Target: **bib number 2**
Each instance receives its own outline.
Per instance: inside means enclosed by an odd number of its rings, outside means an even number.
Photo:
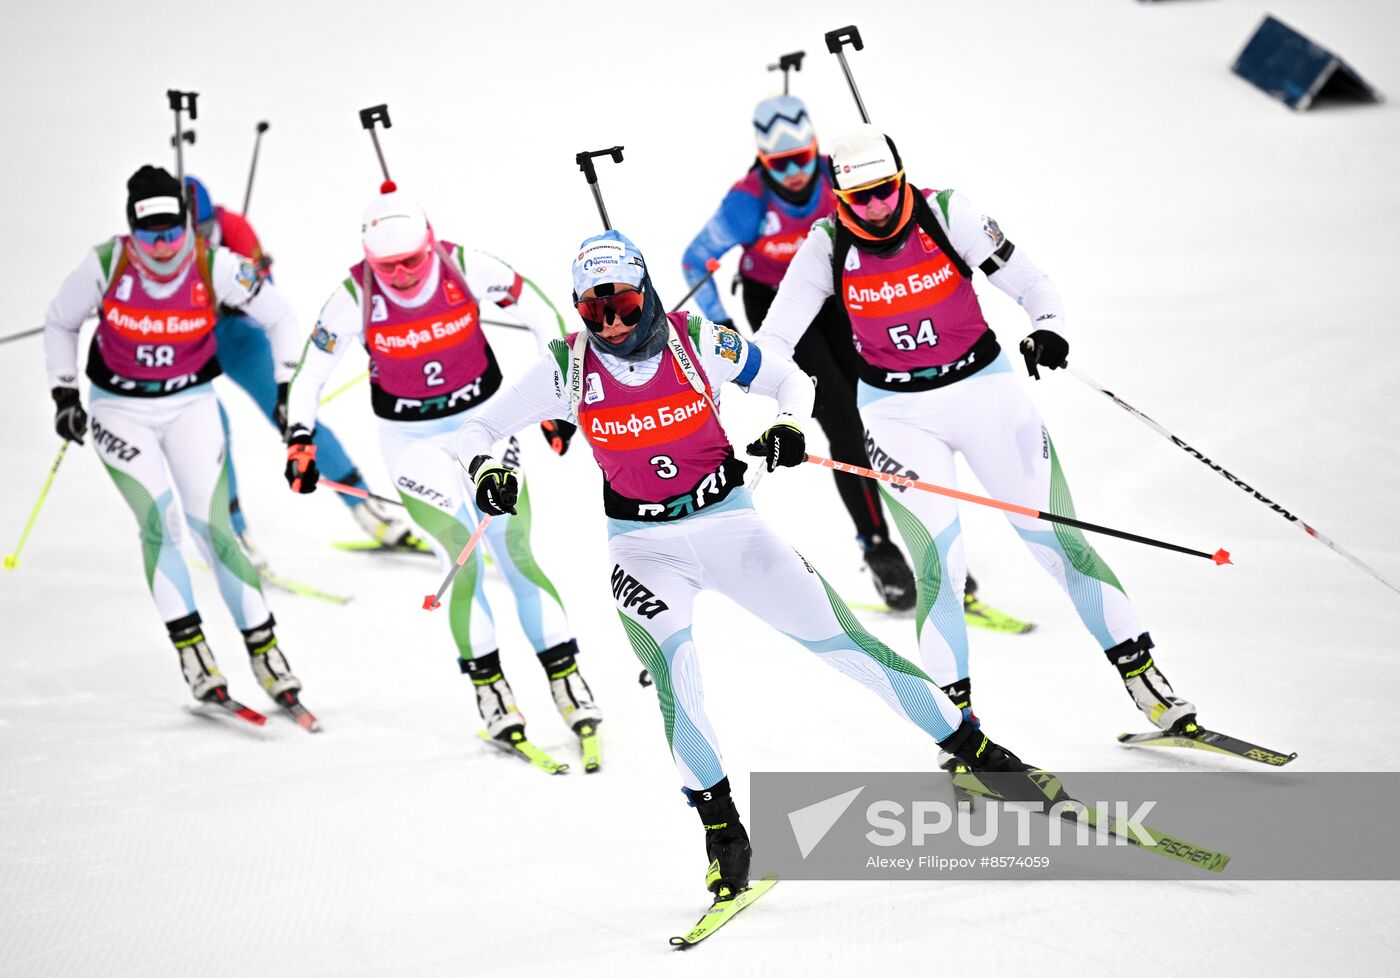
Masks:
[[[922,344],[933,348],[937,343],[937,336],[931,318],[924,318],[918,323],[917,330],[911,335],[911,324],[900,324],[888,328],[888,335],[895,348],[904,351],[912,351]]]
[[[442,377],[443,366],[441,362],[437,361],[429,361],[424,364],[423,369],[425,380],[425,385],[430,387],[443,385],[445,381]]]

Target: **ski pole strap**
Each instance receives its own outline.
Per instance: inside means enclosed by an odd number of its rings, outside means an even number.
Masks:
[[[805,457],[807,462],[839,471],[885,482],[898,487],[916,489],[1028,517],[1112,536],[1143,544],[1211,560],[1218,565],[1231,563],[1229,552],[1223,549],[1210,553],[1071,518],[900,476],[892,473],[882,473],[868,468],[809,454]]]
[[[423,603],[423,610],[431,611],[440,606],[440,598],[447,590],[455,576],[459,572],[482,537],[493,517],[489,514],[484,514],[473,533],[459,554],[453,566],[434,595],[425,596]]]
[[[1083,372],[1072,366],[1066,366],[1067,372],[1086,385],[1096,390],[1196,459],[1221,474],[1226,480],[1246,492],[1321,543],[1395,592],[1400,593],[1400,586],[1395,583],[1292,513],[1187,443],[1153,419]]]

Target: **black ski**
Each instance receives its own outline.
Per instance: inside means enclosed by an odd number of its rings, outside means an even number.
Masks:
[[[1288,764],[1297,757],[1297,752],[1283,753],[1191,723],[1180,730],[1156,731],[1135,734],[1125,733],[1118,734],[1118,741],[1126,746],[1143,747],[1167,747],[1190,748],[1215,752],[1238,757],[1266,765],[1278,767]]]

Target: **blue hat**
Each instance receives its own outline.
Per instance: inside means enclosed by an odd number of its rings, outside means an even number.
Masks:
[[[576,298],[589,289],[601,283],[616,283],[642,288],[646,275],[646,266],[640,251],[633,242],[616,230],[609,230],[604,233],[587,238],[582,242],[572,267],[574,294]]]
[[[753,122],[758,151],[766,155],[775,155],[809,147],[816,139],[815,131],[803,101],[793,96],[783,95],[762,100],[755,108]]]
[[[195,205],[195,223],[199,224],[212,219],[215,215],[212,199],[207,189],[199,179],[188,175],[185,179],[186,186],[193,190]]]

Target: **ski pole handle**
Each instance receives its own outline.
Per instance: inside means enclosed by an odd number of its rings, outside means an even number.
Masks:
[[[789,73],[793,70],[800,71],[802,67],[802,62],[805,57],[805,50],[781,55],[778,63],[766,66],[768,71],[782,70],[783,74],[784,95],[789,95]]]
[[[61,445],[54,462],[45,481],[14,551],[3,558],[3,566],[8,571],[13,571],[18,567],[20,554],[35,523],[48,494],[59,467],[65,455],[69,442],[65,440]]]
[[[828,51],[837,57],[862,119],[863,123],[870,124],[870,119],[845,56],[844,47],[848,44],[858,51],[863,49],[863,41],[856,26],[850,26],[827,32],[825,38]]]
[[[177,178],[188,201],[192,202],[193,198],[188,189],[184,187],[183,144],[186,140],[182,128],[182,112],[188,112],[189,119],[193,121],[197,119],[197,92],[173,90],[167,90],[168,103],[175,116],[175,132],[173,138],[177,159]],[[193,142],[192,134],[188,141]]]
[[[191,91],[172,90],[167,90],[167,96],[170,109],[178,114],[186,110],[190,120],[193,121],[197,120],[197,103],[198,93]]]
[[[589,184],[596,184],[598,179],[593,159],[602,156],[610,156],[614,162],[619,163],[623,162],[623,152],[624,148],[621,144],[609,148],[595,151],[582,151],[575,155],[576,162]]]
[[[352,486],[326,479],[321,477],[317,484],[331,489],[342,494],[355,497],[374,500],[383,503],[402,507],[405,505],[402,501],[393,499]]]
[[[858,51],[863,50],[863,42],[858,28],[853,24],[846,27],[826,32],[824,36],[828,51],[839,56],[843,54],[843,47],[848,44]]]
[[[889,473],[879,472],[868,468],[809,454],[805,458],[809,463],[868,478],[904,488],[912,488],[1028,517],[1108,535],[1147,545],[1208,559],[1219,565],[1232,563],[1229,552],[1223,549],[1210,553],[1071,518],[957,490]]]
[[[613,229],[599,188],[597,173],[593,161],[595,157],[610,156],[616,164],[623,161],[623,146],[617,145],[609,148],[595,151],[583,151],[576,154],[575,159],[577,165],[584,175],[590,187],[601,219],[606,230]]]
[[[386,103],[359,110],[359,118],[363,128],[369,131],[372,141],[385,181],[391,180],[385,159],[378,139],[376,125],[381,122],[386,130],[392,126]]]
[[[422,606],[424,610],[431,611],[440,606],[440,598],[446,592],[455,576],[459,572],[482,537],[493,517],[489,514],[484,514],[473,533],[457,557],[453,567],[446,576],[441,585],[435,594],[425,596]]]
[[[720,267],[720,261],[715,258],[709,258],[706,263],[707,272],[675,305],[670,311],[675,312],[679,311],[689,299],[697,293],[705,284],[711,280]]]

